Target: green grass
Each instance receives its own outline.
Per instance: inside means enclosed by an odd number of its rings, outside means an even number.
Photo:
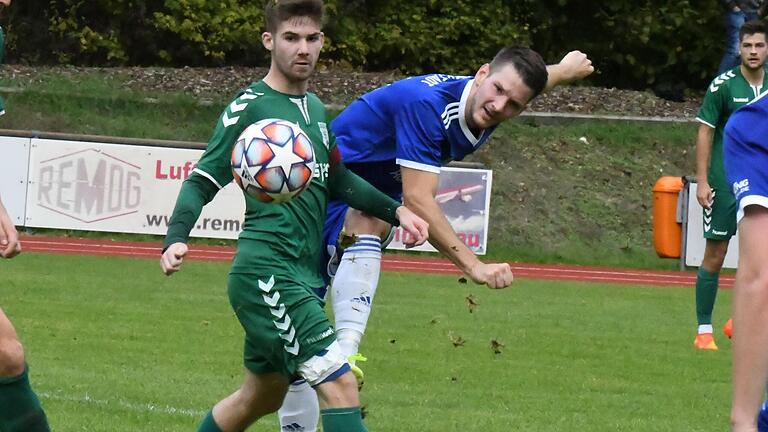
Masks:
[[[454,277],[384,273],[362,350],[370,359],[365,365],[367,381],[362,397],[371,414],[366,423],[372,431],[706,431],[727,429],[730,388],[730,343],[720,337],[720,352],[695,352],[691,346],[695,323],[693,293],[691,289],[517,280],[512,288],[497,291],[457,283]],[[11,261],[0,262],[2,305],[23,338],[33,379],[55,431],[189,431],[216,401],[236,388],[241,376],[242,332],[227,302],[225,284],[228,265],[191,261],[173,278],[162,277],[156,260],[62,256],[27,253]],[[718,298],[716,325],[723,324],[730,308],[730,291],[723,291]],[[274,418],[266,418],[251,431],[276,431]],[[470,314],[465,299],[470,293],[480,305]],[[490,347],[492,338],[505,345],[496,355]],[[451,340],[460,337],[467,342],[456,348]]]

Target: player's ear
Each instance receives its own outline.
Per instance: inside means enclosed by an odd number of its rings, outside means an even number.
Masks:
[[[486,63],[481,66],[478,70],[475,75],[475,79],[478,84],[482,82],[490,73],[490,64]]]
[[[273,47],[273,43],[274,43],[272,35],[270,32],[263,32],[261,36],[262,38],[262,43],[265,48],[269,51],[272,51]]]
[[[320,32],[319,38],[320,38],[321,49],[324,45],[324,32]]]

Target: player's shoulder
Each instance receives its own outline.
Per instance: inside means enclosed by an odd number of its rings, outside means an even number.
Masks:
[[[708,92],[713,93],[719,92],[724,89],[727,90],[734,84],[738,83],[739,79],[743,79],[738,66],[729,70],[718,75],[712,79],[708,88]]]

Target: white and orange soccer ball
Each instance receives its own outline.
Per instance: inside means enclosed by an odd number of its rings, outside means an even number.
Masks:
[[[247,127],[237,139],[232,152],[231,164],[235,181],[247,194],[265,203],[280,203],[288,201],[295,197],[309,186],[314,172],[315,158],[313,147],[308,137],[297,124],[279,119],[264,119]]]

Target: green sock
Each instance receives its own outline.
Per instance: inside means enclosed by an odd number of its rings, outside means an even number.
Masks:
[[[697,274],[696,289],[696,308],[697,320],[699,325],[712,324],[712,315],[718,289],[719,273],[715,273],[709,272],[700,267]]]
[[[352,407],[350,408],[343,408],[327,409],[321,410],[322,423],[324,432],[368,432],[363,424],[360,407]]]
[[[50,432],[46,416],[38,399],[30,385],[28,377],[28,368],[23,373],[14,377],[0,377],[0,431],[7,432]]]
[[[198,428],[198,432],[223,432],[215,422],[213,417],[212,410],[207,413],[207,414]]]

